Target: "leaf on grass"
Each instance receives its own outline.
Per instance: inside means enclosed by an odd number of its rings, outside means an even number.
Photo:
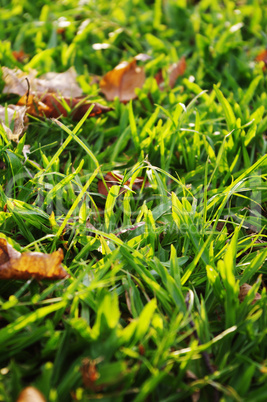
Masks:
[[[0,279],[28,279],[32,277],[38,279],[51,279],[56,280],[65,278],[69,276],[63,268],[61,264],[64,256],[61,249],[51,254],[47,254],[36,252],[27,252],[22,254],[13,248],[6,240],[7,239],[0,238]]]
[[[83,385],[88,389],[95,390],[93,391],[101,390],[103,386],[96,386],[95,383],[100,376],[96,368],[96,361],[86,358],[84,360],[83,358],[81,369]]]
[[[137,97],[134,89],[143,87],[145,80],[145,75],[144,68],[137,66],[135,58],[132,62],[123,62],[110,71],[101,79],[100,83],[100,87],[105,96],[108,101],[113,101],[117,96],[121,102],[126,102]]]
[[[267,49],[265,50],[264,50],[260,53],[259,54],[256,58],[255,60],[259,62],[262,61],[264,62],[263,70],[264,72],[267,68]]]
[[[18,51],[13,51],[12,54],[15,59],[20,63],[22,63],[29,58],[29,55],[24,52],[25,51],[22,50]]]
[[[22,72],[20,69],[10,69],[6,67],[2,67],[3,79],[6,85],[3,90],[3,93],[13,93],[22,96],[28,91],[28,85],[26,79],[28,79],[30,87],[30,92],[35,94],[38,93],[57,93],[67,97],[78,97],[82,95],[82,91],[76,81],[77,74],[73,67],[65,72],[61,73],[50,72],[41,76],[36,79],[37,71],[32,69],[29,73]]]
[[[131,178],[125,182],[124,183],[123,181],[124,177],[124,176],[117,172],[108,172],[104,177],[104,179],[109,190],[112,186],[119,184],[123,182],[123,184],[123,186],[120,190],[119,194],[121,194],[129,189]],[[142,177],[136,177],[133,184],[132,188],[133,190],[137,190],[141,188],[145,179]],[[102,180],[98,180],[98,192],[103,195],[107,196],[108,192],[105,185]],[[146,179],[144,186],[147,187],[149,186],[149,183]]]
[[[17,402],[46,402],[46,400],[42,393],[36,388],[31,386],[24,388],[20,393],[18,397]]]
[[[26,131],[28,119],[26,115],[26,106],[9,105],[8,107],[4,107],[0,105],[0,122],[6,134],[8,139],[18,142],[20,136]],[[7,126],[6,117],[7,116],[8,124]]]
[[[244,284],[240,286],[239,296],[238,297],[240,302],[243,302],[248,293],[252,287],[252,286],[248,285],[250,284],[244,283]],[[261,295],[258,293],[256,293],[253,302],[252,300],[252,304],[255,304],[257,300],[261,299]]]
[[[167,75],[169,83],[170,88],[173,88],[176,82],[177,78],[185,73],[186,67],[186,61],[184,55],[178,63],[176,63],[172,64],[169,68],[167,72]],[[157,82],[160,89],[163,90],[164,88],[164,80],[162,70],[161,70],[156,74],[155,78]]]
[[[89,102],[86,97],[79,97],[75,98],[65,97],[61,97],[60,95],[53,93],[45,93],[47,94],[28,95],[30,96],[25,95],[20,98],[17,105],[27,105],[27,113],[33,116],[40,117],[57,118],[61,116],[66,116],[70,115],[74,121],[79,121],[84,115],[91,106],[93,102]],[[112,110],[113,109],[102,105],[98,103],[94,103],[94,107],[90,113],[89,117],[94,117]],[[66,110],[69,109],[70,111]]]

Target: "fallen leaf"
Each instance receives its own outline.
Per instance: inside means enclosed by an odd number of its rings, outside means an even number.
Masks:
[[[171,88],[173,88],[178,77],[184,74],[184,73],[186,69],[186,61],[184,55],[179,62],[171,65],[168,71],[169,77],[169,84]]]
[[[240,286],[239,296],[238,297],[240,302],[243,302],[248,293],[252,287],[252,286],[248,285],[250,284],[244,283],[244,284]],[[261,295],[258,293],[256,293],[253,302],[252,300],[252,304],[255,304],[257,300],[261,299]]]
[[[28,73],[23,72],[19,69],[10,69],[6,67],[2,67],[3,79],[6,85],[3,90],[3,93],[11,93],[23,96],[28,90],[28,85],[26,79],[27,77],[30,87],[30,91],[32,94],[49,92],[47,93],[57,93],[67,97],[78,97],[82,95],[82,91],[76,81],[77,74],[73,67],[65,72],[61,73],[50,72],[37,78],[37,70],[32,70]]]
[[[30,96],[25,95],[20,98],[17,105],[27,105],[27,113],[33,116],[39,117],[56,118],[62,116],[66,116],[70,115],[74,121],[79,121],[84,115],[91,106],[93,102],[89,102],[85,97],[72,98],[68,97],[62,97],[57,94],[53,93],[45,93],[47,94],[28,95]],[[94,106],[92,110],[89,115],[89,117],[94,117],[112,110],[113,109],[102,105],[98,103],[94,103]],[[69,113],[65,104],[67,104],[71,110]]]
[[[19,62],[22,63],[27,59],[29,58],[29,55],[27,54],[22,50],[18,51],[13,51],[12,54],[15,59]]]
[[[259,62],[262,61],[264,62],[263,70],[265,71],[267,67],[267,49],[265,50],[264,50],[257,56],[255,60]]]
[[[42,393],[36,388],[31,386],[24,388],[20,393],[18,397],[17,402],[46,402],[46,400]]]
[[[126,102],[137,97],[134,89],[143,87],[145,80],[145,75],[144,68],[137,66],[135,59],[129,63],[125,61],[121,63],[103,77],[100,82],[100,87],[105,96],[108,101],[113,101],[117,96],[121,102]]]
[[[41,92],[59,93],[65,97],[73,97],[71,98],[82,96],[82,91],[76,81],[77,75],[74,67],[72,67],[66,71],[62,73],[50,72],[41,76],[38,80],[40,84],[44,86],[44,90],[39,92]]]
[[[178,63],[175,63],[168,67],[167,75],[168,79],[170,88],[173,88],[176,82],[177,78],[185,73],[186,67],[186,61],[184,55]],[[157,82],[160,89],[163,90],[164,88],[164,80],[162,70],[161,70],[156,74],[155,78]]]
[[[102,389],[102,386],[96,386],[95,383],[99,377],[100,376],[96,368],[96,362],[93,360],[86,358],[84,360],[83,358],[81,370],[83,383],[86,388],[96,391]]]
[[[64,256],[62,250],[60,249],[50,254],[46,254],[38,252],[26,252],[22,254],[13,248],[4,238],[0,238],[0,279],[28,279],[32,277],[38,279],[51,279],[56,280],[65,278],[69,276],[62,266],[61,262]]]
[[[108,172],[104,177],[104,179],[109,190],[113,185],[117,185],[123,182],[124,176],[117,172]],[[137,190],[141,188],[145,179],[142,177],[137,177],[134,182],[132,188],[133,190]],[[98,180],[98,192],[103,195],[107,196],[108,192],[105,185],[102,180]],[[131,180],[131,177],[130,179],[123,183],[123,187],[121,188],[120,193],[121,194],[129,189],[129,185]],[[144,186],[148,188],[150,182],[146,181]]]
[[[26,79],[27,78],[31,88],[31,90],[34,90],[34,83],[35,77],[38,73],[34,70],[31,70],[28,74],[23,72],[19,69],[10,69],[4,66],[2,69],[3,77],[2,77],[5,82],[5,86],[2,92],[5,93],[10,94],[8,93],[16,94],[21,96],[25,94],[28,90],[28,85]]]
[[[26,115],[26,106],[10,105],[7,107],[0,106],[0,122],[6,134],[8,139],[18,142],[20,136],[25,132],[27,127],[28,119]],[[6,123],[6,116],[7,114],[8,126]]]

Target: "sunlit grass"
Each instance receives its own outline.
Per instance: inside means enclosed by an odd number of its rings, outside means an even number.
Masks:
[[[125,1],[123,7],[119,1],[78,2],[2,1],[0,12],[0,65],[27,70],[34,68],[41,74],[51,71],[63,72],[73,65],[78,73],[78,82],[90,100],[100,102],[113,108],[108,114],[74,123],[69,117],[56,120],[31,118],[27,131],[17,144],[9,141],[2,129],[0,140],[0,232],[17,250],[50,253],[60,247],[64,252],[64,264],[71,278],[55,283],[28,281],[0,281],[0,307],[0,401],[13,402],[24,387],[31,385],[39,389],[50,402],[78,400],[155,401],[165,402],[190,400],[195,393],[204,401],[266,401],[266,272],[267,177],[266,140],[267,120],[266,73],[254,57],[266,47],[264,1],[230,2]],[[129,103],[107,102],[99,91],[94,75],[102,76],[123,60],[129,60],[138,53],[146,53],[152,57],[145,65],[147,79],[143,88],[136,90],[137,98]],[[186,56],[187,69],[183,77],[179,77],[173,89],[168,87],[167,67]],[[98,181],[105,182],[105,173],[118,170],[125,178],[111,187],[107,197],[98,191]],[[241,304],[238,298],[240,286],[247,283],[253,287]],[[16,103],[17,97],[1,93],[1,105]],[[163,68],[164,90],[159,89],[154,75]],[[11,51],[22,49],[26,55],[24,62],[17,62]],[[150,185],[134,186],[135,177],[144,177]],[[257,304],[253,302],[257,291],[262,295]],[[25,157],[25,147],[28,143],[31,147]],[[5,83],[0,79],[0,91]]]

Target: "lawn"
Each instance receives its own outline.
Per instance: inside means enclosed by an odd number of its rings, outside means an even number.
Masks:
[[[138,402],[215,401],[239,401],[258,402],[267,400],[267,281],[267,112],[266,76],[267,72],[267,0],[214,1],[210,0],[143,0],[107,1],[71,0],[59,1],[1,0],[0,7],[0,103],[0,271],[0,402],[131,401]],[[63,98],[55,94],[62,82],[52,91],[52,109],[47,87],[37,100],[34,88],[50,72],[63,73],[69,70],[77,78],[63,80],[66,93],[77,87],[77,95]],[[50,267],[53,271],[50,279],[46,272]],[[7,90],[7,81],[11,79],[12,88]],[[11,108],[13,119],[9,121],[10,104]]]

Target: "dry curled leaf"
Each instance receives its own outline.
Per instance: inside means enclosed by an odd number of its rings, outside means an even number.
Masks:
[[[10,105],[7,107],[0,106],[0,123],[4,130],[6,134],[8,139],[18,142],[20,136],[25,132],[27,127],[28,119],[26,115],[26,106]],[[8,125],[6,123],[6,117],[7,115]]]
[[[85,97],[72,98],[68,97],[61,97],[60,95],[53,93],[45,93],[47,94],[28,95],[30,96],[25,95],[20,98],[17,105],[27,105],[27,113],[33,116],[39,117],[56,118],[62,116],[66,116],[70,115],[74,121],[79,121],[84,115],[91,106],[93,102],[89,102]],[[89,117],[94,117],[104,113],[108,112],[113,109],[102,105],[98,103],[94,103],[94,106],[92,110],[89,115]],[[71,109],[69,113],[67,109]]]
[[[76,81],[77,74],[73,67],[66,71],[67,72],[59,73],[51,72],[43,75],[36,79],[37,74],[37,70],[32,70],[28,73],[23,72],[19,69],[10,69],[6,67],[2,67],[3,79],[6,85],[3,90],[3,93],[13,93],[22,96],[28,91],[28,85],[26,79],[28,80],[30,87],[30,91],[32,94],[41,93],[57,93],[67,97],[78,97],[82,95],[82,91]]]
[[[117,96],[121,102],[126,102],[137,97],[134,89],[143,87],[145,80],[145,75],[144,68],[137,66],[135,58],[131,63],[123,62],[110,71],[101,79],[100,83],[100,87],[105,96],[108,101],[113,101]]]
[[[17,402],[46,402],[46,400],[42,393],[36,388],[31,386],[24,388],[20,393],[18,397]]]
[[[62,250],[60,249],[50,254],[46,254],[38,252],[26,252],[22,254],[13,248],[4,238],[0,238],[0,279],[28,279],[32,277],[38,279],[49,279],[56,280],[65,278],[69,276],[63,268],[61,264],[64,256]]]
[[[248,285],[250,284],[244,283],[244,284],[240,286],[239,296],[238,297],[240,302],[243,302],[248,293],[252,287],[252,286]],[[253,302],[252,300],[252,304],[255,304],[257,300],[261,299],[261,295],[258,293],[256,293]]]
[[[185,73],[186,67],[186,61],[184,56],[183,56],[180,61],[169,66],[167,73],[168,81],[170,88],[173,88],[176,82],[177,78]],[[155,78],[158,84],[159,88],[163,90],[164,88],[164,80],[162,72],[162,70],[161,70],[156,74]]]
[[[109,190],[113,185],[118,185],[123,182],[124,176],[117,172],[108,172],[104,177],[105,182]],[[142,177],[136,177],[133,184],[132,188],[133,190],[137,190],[141,188],[145,179]],[[108,192],[105,185],[102,180],[98,180],[98,192],[103,195],[107,196]],[[120,193],[121,194],[129,189],[129,185],[131,181],[131,178],[123,183],[123,187],[121,188]],[[147,180],[144,185],[145,187],[149,187],[149,183]]]

